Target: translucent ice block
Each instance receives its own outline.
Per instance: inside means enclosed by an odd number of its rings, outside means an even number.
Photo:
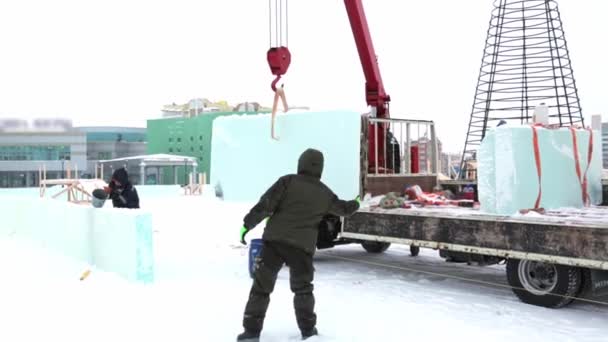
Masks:
[[[269,114],[244,116],[229,116],[216,118],[213,125],[211,159],[211,185],[220,184],[225,200],[248,201],[255,201],[282,175],[296,173],[299,155],[308,148],[319,149],[324,155],[325,162],[322,179],[340,198],[351,199],[357,196],[359,189],[360,161],[360,138],[361,118],[359,113],[347,111],[332,111],[330,112],[291,112],[277,115],[277,129],[278,141],[272,139],[270,135],[271,118]]]
[[[130,280],[142,282],[152,282],[154,278],[153,233],[151,215],[140,210],[116,209],[96,209],[91,206],[78,205],[58,200],[0,196],[0,217],[3,217],[3,222],[0,226],[0,237],[10,237],[33,242],[42,247],[50,249],[72,258],[95,266],[102,270],[116,273]]]
[[[481,210],[490,213],[505,215],[515,214],[521,209],[533,208],[539,193],[539,183],[534,151],[533,134],[532,128],[528,126],[511,127],[501,126],[488,133],[484,139],[478,152],[478,187]],[[577,174],[572,133],[568,128],[554,129],[537,128],[541,175],[540,186],[541,195],[540,206],[546,209],[556,209],[562,207],[583,207],[583,190]],[[602,200],[601,174],[602,170],[602,153],[601,136],[598,131],[593,131],[591,162],[587,163],[591,133],[586,130],[578,129],[576,135],[579,164],[582,176],[586,170],[587,180],[587,190],[591,204],[600,204]]]

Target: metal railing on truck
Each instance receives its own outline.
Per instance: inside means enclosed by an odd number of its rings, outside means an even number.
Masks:
[[[369,144],[375,148],[373,167],[368,171],[368,176],[411,175],[437,175],[440,169],[439,150],[434,121],[422,120],[369,118],[369,129],[374,130],[374,144]],[[382,164],[378,155],[379,142],[384,145],[385,157]],[[384,130],[385,134],[379,135],[386,138],[381,142],[377,141],[379,130]]]

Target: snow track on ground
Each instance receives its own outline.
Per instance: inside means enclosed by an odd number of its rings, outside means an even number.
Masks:
[[[0,239],[0,268],[3,272],[0,300],[1,341],[178,341],[234,341],[241,328],[242,314],[251,282],[247,269],[247,249],[238,244],[238,229],[250,204],[221,202],[208,198],[179,196],[175,198],[147,200],[147,209],[154,213],[157,266],[157,283],[149,286],[129,283],[114,275],[96,270],[84,281],[77,280],[87,266],[54,254],[39,247],[11,239]],[[423,249],[418,257],[410,257],[407,248],[393,245],[385,254],[369,255],[360,246],[350,245],[321,251],[315,257],[315,291],[320,335],[310,342],[358,341],[400,341],[418,339],[429,341],[599,341],[605,341],[608,334],[608,306],[579,303],[557,310],[547,309],[521,303],[509,289],[467,282],[460,280],[343,260],[334,257],[358,259],[506,285],[504,266],[478,267],[443,262],[434,251]],[[284,268],[280,274],[272,297],[262,338],[264,342],[296,341],[299,337],[292,306],[288,269]],[[262,231],[260,226],[248,238],[259,237]]]

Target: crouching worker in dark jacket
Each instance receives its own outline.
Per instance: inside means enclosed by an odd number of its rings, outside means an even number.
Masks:
[[[265,218],[269,216],[263,236],[263,246],[260,257],[256,263],[253,283],[245,309],[243,323],[245,331],[237,337],[237,341],[258,341],[277,276],[283,264],[288,264],[290,272],[290,286],[294,296],[294,307],[298,326],[304,339],[317,334],[316,323],[317,318],[314,310],[315,300],[313,294],[313,256],[315,252],[319,224],[324,216],[329,213],[338,216],[350,216],[359,209],[358,200],[346,201],[339,199],[321,180],[324,159],[322,152],[309,148],[299,158],[297,175],[287,175],[280,178],[262,196],[259,201],[244,218],[244,225],[241,231],[241,243],[246,244],[244,239],[246,234]]]
[[[104,190],[112,201],[114,208],[120,208],[139,209],[139,198],[136,190],[129,181],[128,173],[123,167],[114,171],[113,175],[108,187],[105,187]]]

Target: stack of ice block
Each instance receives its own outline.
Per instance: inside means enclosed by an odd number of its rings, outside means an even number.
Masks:
[[[255,201],[282,175],[296,173],[299,155],[308,148],[318,149],[324,154],[325,163],[322,181],[332,188],[339,197],[351,199],[357,196],[359,190],[361,117],[359,113],[347,111],[332,111],[330,112],[291,112],[277,115],[277,129],[279,140],[273,140],[270,135],[271,118],[269,114],[242,116],[228,116],[216,118],[213,125],[211,159],[211,185],[220,184],[225,200]]]
[[[533,137],[533,129],[529,126],[510,127],[502,126],[489,132],[482,142],[477,155],[478,165],[478,188],[481,211],[503,215],[512,215],[523,209],[534,208],[539,192],[539,182]],[[602,139],[599,131],[593,131],[591,162],[588,164],[591,131],[580,129],[575,130],[581,179],[577,176],[576,165],[576,157],[572,133],[569,128],[549,129],[537,128],[541,175],[540,182],[541,194],[540,207],[547,209],[556,209],[562,207],[584,207],[581,182],[586,170],[587,182],[587,191],[591,204],[600,204],[602,200],[601,174],[602,170]]]
[[[129,280],[147,283],[154,281],[153,231],[151,214],[139,210],[117,209],[96,209],[91,206],[76,205],[66,201],[9,196],[0,198],[0,215],[3,219],[0,229],[0,239],[9,237],[29,241],[67,256],[94,266],[102,270],[116,273]]]

